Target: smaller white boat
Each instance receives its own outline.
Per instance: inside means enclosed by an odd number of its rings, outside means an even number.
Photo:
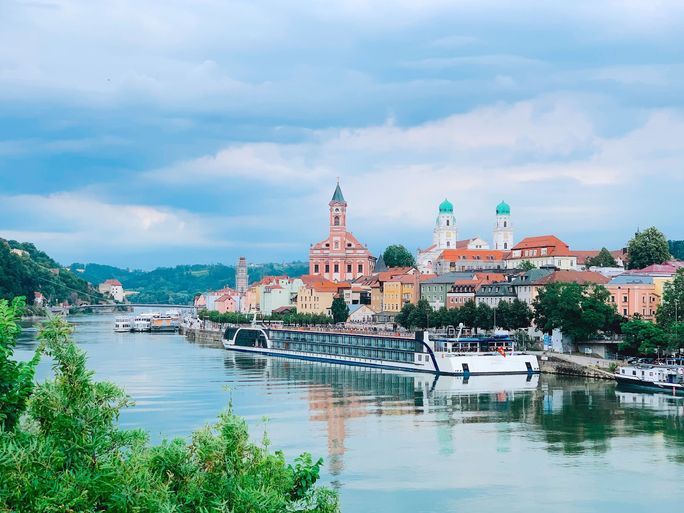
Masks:
[[[684,395],[684,363],[679,359],[674,359],[663,364],[659,365],[640,364],[624,366],[617,369],[615,373],[615,378],[619,385],[639,389],[670,393],[673,395]]]
[[[150,331],[152,319],[159,315],[154,313],[144,313],[136,316],[133,322],[133,331],[138,332],[146,332]]]
[[[117,317],[115,320],[114,331],[122,333],[132,331],[133,327],[132,323],[130,318],[126,317]]]

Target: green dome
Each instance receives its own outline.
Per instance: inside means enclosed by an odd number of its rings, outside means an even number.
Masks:
[[[503,201],[497,205],[496,210],[496,214],[499,215],[510,215],[510,206],[504,201]]]
[[[447,214],[452,214],[453,212],[453,204],[446,199],[439,205],[439,210],[440,214],[449,213]]]

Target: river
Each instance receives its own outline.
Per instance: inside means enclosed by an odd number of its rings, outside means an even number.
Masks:
[[[76,342],[86,350],[97,380],[111,380],[124,388],[137,405],[124,411],[119,422],[126,428],[143,428],[150,432],[153,442],[172,437],[188,437],[193,430],[211,421],[232,401],[235,412],[248,420],[253,438],[259,441],[265,428],[274,449],[282,449],[290,459],[305,451],[325,458],[323,481],[340,490],[343,513],[514,512],[638,512],[677,508],[684,498],[684,398],[619,391],[612,382],[579,380],[552,376],[473,377],[466,383],[457,378],[391,372],[238,354],[190,343],[180,335],[114,334],[112,315],[73,316]],[[36,330],[30,327],[21,334],[17,355],[27,359],[36,345]],[[50,376],[50,361],[43,360],[38,371],[40,381]]]

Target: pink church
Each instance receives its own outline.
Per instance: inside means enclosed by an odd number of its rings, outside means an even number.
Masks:
[[[310,247],[310,263],[309,274],[318,275],[335,282],[339,282],[356,279],[361,276],[369,274],[373,271],[376,259],[370,253],[367,247],[359,242],[346,227],[346,211],[347,205],[338,182],[337,186],[329,205],[329,236],[324,240]]]

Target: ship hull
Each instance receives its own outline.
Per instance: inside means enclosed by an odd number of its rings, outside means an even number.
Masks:
[[[258,347],[238,346],[224,340],[225,349],[233,351],[309,361],[324,362],[355,366],[413,372],[458,376],[499,375],[523,375],[539,373],[539,367],[535,355],[511,354],[505,357],[498,355],[478,355],[468,356],[446,355],[442,359],[438,353],[431,365],[406,362],[402,363],[390,361],[342,356]],[[464,363],[467,367],[468,371],[464,371]]]

